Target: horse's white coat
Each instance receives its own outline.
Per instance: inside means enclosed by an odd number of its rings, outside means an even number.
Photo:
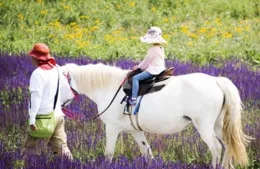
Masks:
[[[194,73],[180,76],[171,77],[171,81],[161,91],[154,93],[145,95],[140,107],[138,116],[140,125],[145,132],[163,134],[170,134],[182,131],[188,126],[193,123],[210,150],[212,155],[212,164],[215,165],[220,163],[222,147],[218,139],[222,141],[226,148],[232,150],[232,146],[225,144],[222,131],[225,114],[227,108],[234,108],[231,106],[237,106],[237,112],[231,113],[227,116],[227,120],[238,117],[237,120],[230,124],[231,127],[236,127],[236,123],[240,123],[240,109],[241,101],[237,89],[229,79],[225,78],[219,78],[200,73]],[[108,105],[112,99],[118,87],[125,77],[127,72],[117,68],[100,64],[94,65],[78,66],[74,64],[68,64],[62,67],[64,73],[69,73],[72,79],[72,85],[79,93],[87,95],[91,99],[97,104],[99,113],[103,111]],[[134,137],[138,144],[142,153],[153,158],[150,147],[142,131],[137,131],[132,127],[128,116],[123,114],[123,106],[120,102],[124,95],[123,91],[121,90],[111,106],[100,118],[106,125],[106,136],[107,142],[105,155],[110,161],[112,159],[117,138],[120,132],[124,132],[131,133]],[[228,169],[232,153],[225,151],[225,153],[222,165]],[[239,124],[237,130],[243,134],[236,137],[241,137],[242,142],[239,146],[244,148],[243,133]],[[231,101],[224,104],[224,98]],[[232,135],[235,133],[228,133]]]

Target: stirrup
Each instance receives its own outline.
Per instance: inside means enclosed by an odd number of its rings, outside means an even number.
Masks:
[[[128,104],[126,104],[124,108],[123,114],[126,115],[132,115],[132,106]]]

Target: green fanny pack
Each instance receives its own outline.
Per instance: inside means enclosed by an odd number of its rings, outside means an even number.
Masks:
[[[54,115],[54,111],[49,114],[43,115],[38,115],[37,114],[34,126],[35,125],[37,129],[36,131],[32,131],[29,126],[29,133],[32,137],[41,138],[47,138],[51,137],[55,129],[56,125],[56,121]]]

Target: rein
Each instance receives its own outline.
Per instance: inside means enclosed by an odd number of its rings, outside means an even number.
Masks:
[[[107,111],[107,110],[111,105],[115,99],[123,85],[127,79],[127,76],[120,85],[111,101],[104,111],[103,111],[99,114],[98,115],[93,117],[89,119],[87,119],[87,121],[91,121],[99,117]],[[76,120],[78,119],[74,116],[72,115],[75,114],[71,111],[64,108],[62,108],[63,113],[70,118],[74,120]],[[70,82],[71,80],[69,74],[66,75],[66,76],[70,85],[71,91],[73,92],[74,96],[75,97],[77,101],[79,101],[78,97],[78,93],[75,89],[71,87],[71,83]],[[65,102],[64,106],[66,104]],[[82,116],[83,115],[79,116],[82,117]]]
[[[123,85],[127,79],[128,78],[125,78],[119,87],[114,96],[109,104],[106,109],[96,116],[93,117],[87,120],[87,121],[91,121],[99,117],[106,112],[106,111],[111,105],[119,92]]]

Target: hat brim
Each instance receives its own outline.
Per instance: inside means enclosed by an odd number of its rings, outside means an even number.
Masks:
[[[161,37],[159,38],[148,38],[144,36],[145,37],[140,37],[140,41],[145,43],[152,44],[158,43],[161,44],[166,43],[168,42]]]
[[[48,52],[48,54],[34,53],[36,52],[32,50],[32,51],[29,52],[29,56],[30,56],[38,60],[46,61],[52,59],[53,58]]]

